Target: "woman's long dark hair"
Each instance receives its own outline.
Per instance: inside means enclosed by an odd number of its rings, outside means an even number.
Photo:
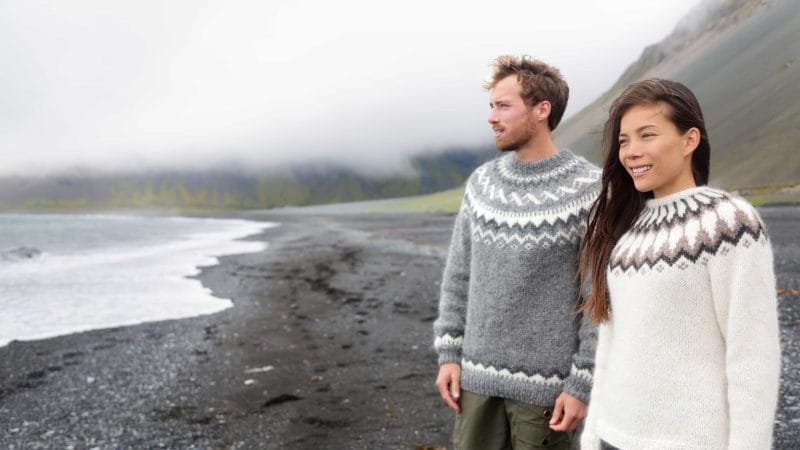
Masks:
[[[581,276],[585,283],[589,277],[593,286],[591,295],[581,308],[582,312],[592,317],[594,323],[598,323],[609,319],[611,311],[607,288],[606,272],[612,250],[620,238],[631,226],[643,209],[646,199],[652,198],[652,192],[642,193],[637,191],[631,177],[619,159],[619,143],[620,125],[623,115],[633,107],[638,105],[662,103],[669,106],[667,117],[682,134],[695,127],[700,131],[700,143],[691,156],[692,171],[696,185],[704,185],[708,182],[710,159],[710,146],[701,109],[695,96],[686,86],[678,82],[661,79],[648,79],[631,84],[612,104],[604,128],[602,140],[604,159],[600,193],[590,210],[587,231],[581,246]]]

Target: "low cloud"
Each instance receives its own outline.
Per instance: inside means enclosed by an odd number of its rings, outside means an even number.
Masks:
[[[529,53],[561,68],[571,86],[569,116],[605,90],[645,46],[665,37],[695,1],[674,2],[645,9],[636,2],[542,2],[519,2],[505,5],[502,12],[486,4],[471,6],[462,2],[407,2],[388,5],[364,1],[236,2],[146,1],[136,2],[5,2],[0,5],[0,55],[6,68],[0,76],[0,146],[5,150],[0,174],[68,171],[78,167],[109,171],[161,168],[199,169],[229,164],[253,168],[289,163],[335,162],[372,170],[402,168],[409,155],[460,147],[473,148],[492,144],[487,123],[488,95],[479,86],[489,73],[489,64],[496,55]]]

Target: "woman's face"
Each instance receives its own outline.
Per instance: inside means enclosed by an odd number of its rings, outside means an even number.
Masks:
[[[693,187],[695,183],[691,168],[691,159],[692,153],[699,143],[699,130],[692,128],[682,134],[668,118],[669,106],[661,102],[657,103],[637,105],[628,110],[621,118],[619,141],[619,160],[633,180],[636,189],[640,192],[653,192],[654,197],[658,198]]]

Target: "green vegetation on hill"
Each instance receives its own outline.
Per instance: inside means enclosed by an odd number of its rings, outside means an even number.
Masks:
[[[395,199],[390,202],[386,202],[369,210],[371,212],[387,212],[400,213],[404,212],[413,213],[449,213],[453,214],[458,212],[464,193],[464,185],[456,188],[430,194],[405,198]]]
[[[494,149],[458,150],[415,157],[410,162],[411,169],[406,172],[387,176],[375,176],[347,168],[290,167],[253,173],[214,171],[183,173],[166,173],[117,175],[113,176],[64,175],[51,179],[0,179],[0,209],[13,210],[70,210],[145,209],[194,211],[200,210],[251,209],[311,205],[413,196],[449,189],[462,184],[476,166],[495,155]]]

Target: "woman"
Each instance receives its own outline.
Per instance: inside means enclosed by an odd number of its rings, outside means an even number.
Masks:
[[[753,449],[770,448],[779,381],[780,357],[774,277],[771,246],[761,219],[750,203],[723,191],[707,187],[710,147],[700,107],[688,87],[673,81],[653,79],[632,84],[613,102],[603,136],[605,157],[600,197],[595,201],[583,246],[582,270],[595,288],[582,310],[600,324],[594,380],[586,426],[581,441],[583,448],[656,449]]]

